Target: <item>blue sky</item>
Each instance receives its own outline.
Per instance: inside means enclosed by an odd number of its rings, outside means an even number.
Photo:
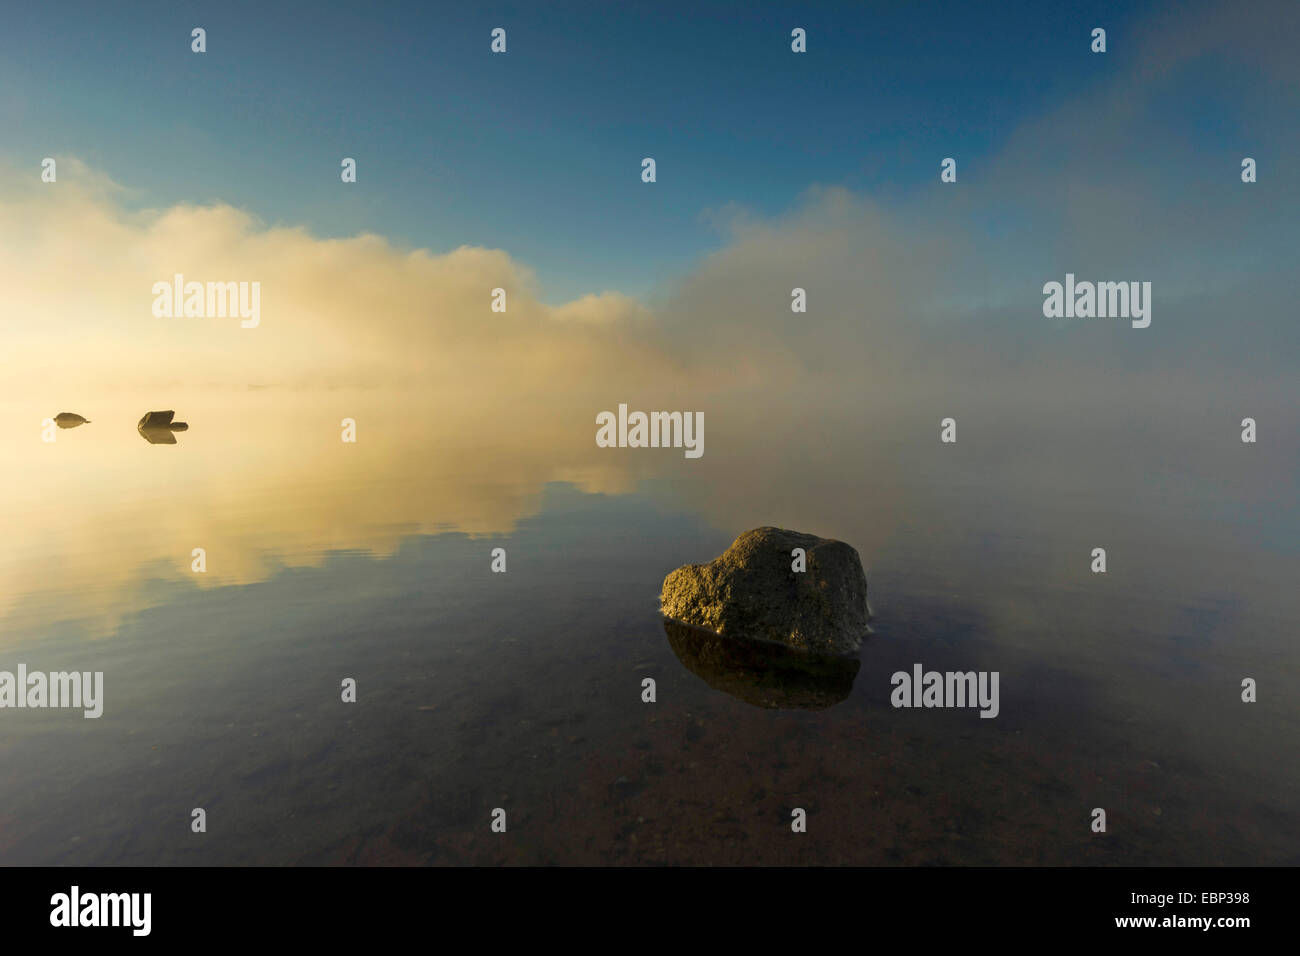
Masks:
[[[934,186],[941,157],[956,156],[968,176],[1020,126],[1135,65],[1141,54],[1124,42],[1128,29],[1152,8],[1146,3],[1024,4],[604,4],[131,3],[66,3],[12,6],[0,42],[0,151],[22,167],[49,155],[75,155],[132,190],[137,205],[222,201],[247,209],[270,224],[304,225],[321,237],[377,232],[400,244],[445,251],[466,243],[501,248],[537,271],[542,298],[552,303],[606,288],[644,297],[725,241],[719,225],[738,209],[766,218],[786,212],[814,184],[839,185],[887,202]],[[1226,130],[1186,98],[1175,104],[1214,138]],[[1095,24],[1108,28],[1110,49],[1104,58],[1090,55],[1087,36]],[[358,159],[359,182],[345,187],[338,179],[342,156]],[[797,25],[808,30],[809,53],[791,54],[788,33]],[[491,55],[488,33],[498,25],[508,30],[508,53]],[[189,30],[198,25],[208,30],[208,53],[190,53]],[[641,157],[657,159],[658,183],[640,182]]]

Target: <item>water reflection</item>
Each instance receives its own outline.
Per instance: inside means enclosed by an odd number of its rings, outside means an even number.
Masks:
[[[625,862],[926,864],[1295,862],[1298,724],[1292,703],[1253,712],[1222,688],[1267,659],[1294,670],[1294,654],[1258,653],[1277,624],[1228,609],[1190,617],[1155,594],[1020,586],[996,539],[973,555],[958,537],[911,536],[870,558],[877,630],[856,659],[825,670],[764,647],[744,646],[654,617],[647,609],[665,573],[697,554],[719,553],[734,536],[697,516],[664,510],[646,496],[589,494],[553,483],[507,536],[409,532],[387,557],[339,547],[310,567],[248,568],[252,586],[214,586],[211,575],[246,549],[336,513],[342,518],[368,501],[365,480],[397,506],[455,516],[456,499],[384,482],[363,458],[380,437],[363,417],[360,447],[341,452],[336,431],[322,439],[324,460],[357,466],[335,500],[332,484],[306,485],[302,509],[280,488],[264,502],[250,471],[212,469],[239,447],[238,420],[196,409],[204,425],[174,453],[149,454],[123,429],[101,429],[45,451],[59,469],[112,460],[107,446],[126,441],[124,458],[143,504],[103,542],[55,537],[47,547],[62,556],[94,544],[104,579],[148,611],[123,615],[111,641],[83,641],[74,627],[33,626],[23,647],[0,646],[0,669],[105,671],[106,712],[95,722],[65,712],[9,714],[0,753],[11,772],[0,782],[0,864],[575,863]],[[936,670],[996,669],[1003,675],[1003,711],[995,721],[957,710],[894,710],[889,674],[919,661]],[[240,815],[239,837],[195,846],[185,829],[155,825],[197,794]],[[186,566],[172,581],[149,565],[143,586],[124,588],[105,554],[146,554],[171,549]],[[1122,808],[1126,839],[1105,844],[1067,821],[1094,805]],[[512,807],[537,839],[504,842],[479,825],[496,805]],[[823,842],[789,841],[790,806],[810,807]],[[340,676],[360,675],[370,704],[363,714],[338,705]],[[209,574],[191,574],[184,546],[208,548]],[[642,706],[637,683],[647,673],[659,679],[659,702]],[[509,550],[509,574],[492,574],[487,557],[497,545]],[[73,604],[84,579],[58,580],[61,608]],[[212,482],[234,480],[233,505],[209,494]],[[81,527],[100,519],[97,501],[72,513]],[[303,468],[311,444],[286,427]],[[1169,636],[1204,635],[1209,643],[1182,649]],[[268,532],[265,536],[222,537],[221,527]],[[272,442],[259,443],[264,460],[281,465]],[[1200,821],[1233,819],[1228,831]]]
[[[1185,602],[1232,601],[1292,622],[1296,609],[1286,597],[1297,567],[1294,497],[1278,485],[1279,464],[1264,447],[1246,474],[1237,455],[1193,455],[1197,443],[1184,435],[1181,457],[1164,456],[1168,471],[1188,471],[1192,477],[1148,482],[1126,469],[1096,470],[1083,460],[1144,462],[1143,435],[1125,433],[1075,446],[1017,418],[987,429],[955,465],[940,444],[916,439],[912,419],[864,405],[814,430],[778,405],[742,415],[717,400],[705,402],[718,444],[696,461],[668,449],[607,449],[595,445],[594,404],[561,392],[545,403],[519,403],[513,393],[465,404],[403,391],[339,389],[202,389],[174,387],[60,399],[95,412],[95,421],[126,422],[157,401],[178,407],[203,424],[167,455],[149,454],[121,427],[85,429],[72,441],[44,442],[40,423],[50,415],[39,403],[0,405],[0,475],[10,547],[0,549],[0,648],[73,620],[84,634],[111,634],[123,617],[151,606],[159,578],[202,588],[264,581],[282,566],[318,566],[335,549],[390,555],[410,536],[454,530],[474,535],[507,533],[538,510],[546,484],[559,481],[604,496],[641,491],[658,504],[701,515],[728,541],[742,528],[774,523],[854,542],[872,579],[877,569],[908,567],[942,588],[975,587],[992,602],[991,615],[1018,622],[1025,612],[1022,590],[1043,593],[1108,585]],[[1081,574],[1076,557],[1101,542],[1126,559],[1123,576]],[[174,414],[163,430],[137,429],[146,443],[176,445]],[[202,577],[191,572],[191,549],[202,546],[213,559]],[[616,526],[608,531],[635,548],[636,535]],[[1214,576],[1205,576],[1205,548],[1217,555]],[[674,391],[658,405],[692,407]],[[356,442],[342,440],[345,420],[355,421]],[[831,447],[824,434],[846,436]]]
[[[9,547],[0,548],[0,648],[23,636],[40,637],[67,620],[89,635],[106,636],[127,616],[154,604],[159,579],[201,588],[264,581],[282,566],[318,566],[333,549],[389,555],[410,535],[455,530],[477,535],[507,532],[537,509],[547,482],[568,481],[587,490],[611,493],[632,489],[626,472],[639,462],[595,447],[586,410],[569,414],[470,412],[410,395],[346,390],[327,391],[191,390],[168,389],[163,413],[141,414],[164,403],[134,391],[92,398],[97,429],[83,429],[71,440],[45,442],[41,425],[52,413],[35,403],[0,407],[0,433],[14,438],[0,445],[0,497],[5,498]],[[213,556],[206,575],[196,576],[189,567],[195,546]],[[356,442],[344,441],[341,421],[356,421]],[[178,417],[202,423],[179,440]],[[152,454],[155,445],[170,445],[170,453]],[[125,425],[135,419],[138,438]]]
[[[849,698],[860,667],[860,660],[850,657],[817,657],[767,641],[736,639],[665,617],[663,624],[670,646],[683,665],[715,689],[758,707],[773,709],[823,710]]]
[[[138,426],[138,432],[149,444],[178,444],[173,432],[187,430],[187,427],[174,429],[153,427],[149,428]]]

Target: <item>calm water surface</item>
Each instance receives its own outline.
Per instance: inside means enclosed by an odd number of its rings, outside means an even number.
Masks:
[[[804,424],[729,447],[717,426],[701,462],[595,449],[585,428],[526,429],[510,439],[433,414],[407,418],[379,397],[188,395],[189,430],[168,447],[143,442],[133,424],[150,403],[122,395],[84,412],[93,422],[41,444],[32,422],[60,410],[4,406],[7,528],[0,549],[0,669],[104,671],[106,705],[99,721],[68,710],[0,712],[0,864],[846,863],[881,864],[1300,864],[1300,706],[1296,700],[1299,553],[1293,458],[1255,465],[1155,441],[1137,425],[1076,454],[1044,433],[1008,430],[996,453],[948,449],[901,418],[858,423],[850,443],[832,449]],[[674,566],[714,558],[741,530],[771,523],[844,539],[861,550],[876,618],[857,672],[822,709],[756,706],[752,676],[672,643],[657,609],[660,582]],[[919,662],[931,670],[999,670],[1002,712],[892,709],[889,675]],[[359,418],[357,445],[339,442],[341,418]],[[1090,574],[1090,550],[1108,548],[1108,574]],[[1259,681],[1259,703],[1240,703],[1240,680]],[[1090,833],[1091,808],[1106,808],[1109,833]],[[492,808],[507,809],[509,833],[489,832]],[[789,832],[793,807],[809,811],[808,833]],[[507,574],[488,572],[494,547],[507,549]],[[189,832],[193,807],[207,810],[208,833]],[[340,702],[342,678],[356,678],[358,703]],[[658,703],[641,702],[642,678],[657,680]],[[207,550],[207,574],[189,570],[195,547]]]

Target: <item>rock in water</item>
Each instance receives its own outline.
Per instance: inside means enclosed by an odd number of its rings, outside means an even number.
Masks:
[[[138,421],[138,428],[144,429],[155,428],[170,428],[175,414],[174,410],[164,410],[162,411],[149,411]]]
[[[61,428],[65,429],[77,427],[82,424],[89,423],[89,420],[80,415],[75,413],[62,412],[54,417],[53,421]]]
[[[188,430],[188,423],[174,421],[174,410],[148,411],[138,422],[138,433],[152,444],[177,444],[174,433]]]
[[[664,615],[732,637],[773,641],[817,655],[851,655],[857,653],[869,628],[870,611],[867,602],[867,583],[857,551],[844,542],[765,526],[740,535],[727,551],[707,565],[683,565],[664,579],[661,600]],[[806,554],[806,571],[792,571],[794,548],[802,548]]]

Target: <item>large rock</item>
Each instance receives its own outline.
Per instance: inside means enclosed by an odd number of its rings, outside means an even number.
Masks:
[[[664,615],[732,637],[772,641],[818,655],[855,655],[863,638],[869,631],[870,611],[867,602],[867,583],[857,551],[843,542],[766,526],[741,534],[727,551],[707,565],[683,565],[664,579],[661,600]],[[792,571],[792,550],[801,547],[806,553],[806,571]]]

